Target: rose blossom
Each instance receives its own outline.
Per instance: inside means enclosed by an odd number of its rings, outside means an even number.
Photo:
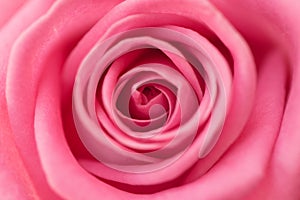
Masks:
[[[299,100],[300,74],[299,70],[300,46],[297,16],[300,11],[300,3],[293,1],[274,0],[266,2],[258,0],[252,1],[148,0],[108,1],[20,1],[0,2],[0,53],[0,119],[0,199],[215,199],[299,199],[300,195]]]

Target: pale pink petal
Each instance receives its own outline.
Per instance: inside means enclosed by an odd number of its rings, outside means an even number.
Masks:
[[[26,0],[16,0],[12,1],[0,1],[0,14],[1,12],[0,21],[0,31],[7,22],[11,19],[13,15],[15,15],[22,6],[22,5],[26,3]]]

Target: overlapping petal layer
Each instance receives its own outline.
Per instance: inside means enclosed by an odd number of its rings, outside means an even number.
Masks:
[[[0,47],[0,95],[0,126],[7,134],[1,134],[1,155],[7,154],[15,156],[11,163],[7,157],[1,157],[0,168],[6,171],[11,167],[19,173],[5,173],[11,183],[15,183],[20,174],[20,192],[12,195],[27,198],[39,196],[43,198],[92,199],[104,196],[110,199],[174,199],[190,197],[197,199],[291,199],[299,198],[299,147],[299,71],[299,26],[295,26],[293,19],[297,18],[299,3],[293,2],[294,7],[276,0],[271,3],[259,1],[211,1],[217,8],[208,1],[187,0],[183,3],[179,0],[167,0],[139,1],[130,0],[126,1],[71,1],[46,1],[42,5],[36,1],[20,2],[10,7],[19,11],[10,21],[5,22],[11,15],[9,8],[1,22],[0,38],[5,42]],[[14,146],[10,152],[6,148],[10,145]]]

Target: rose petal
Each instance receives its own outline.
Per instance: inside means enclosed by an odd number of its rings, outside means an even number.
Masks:
[[[30,140],[27,136],[26,131],[20,132],[13,127],[10,128],[10,123],[14,124],[18,123],[22,130],[27,129],[21,121],[16,122],[10,112],[10,118],[8,120],[6,100],[4,95],[6,87],[10,85],[6,83],[8,66],[8,62],[13,44],[23,31],[31,25],[34,21],[45,13],[52,4],[53,1],[46,1],[42,4],[38,1],[29,1],[25,3],[12,18],[6,23],[4,28],[0,30],[1,45],[0,46],[0,114],[2,124],[0,126],[3,131],[0,135],[6,138],[2,140],[9,142],[1,144],[2,150],[12,157],[8,160],[4,156],[2,160],[5,168],[0,170],[12,175],[12,177],[8,176],[6,181],[2,182],[9,185],[7,181],[12,181],[11,187],[14,191],[10,190],[6,187],[0,187],[7,190],[2,197],[8,196],[13,197],[13,195],[18,195],[18,192],[23,193],[18,184],[18,182],[12,182],[20,179],[20,185],[24,184],[24,183],[29,185],[23,189],[29,193],[27,195],[25,192],[24,196],[16,199],[33,198],[33,196],[50,197],[53,199],[57,199],[56,195],[52,192],[47,183],[41,169],[38,158],[31,155],[36,155],[36,150],[34,140]],[[3,149],[11,143],[10,151]],[[1,156],[5,154],[1,152]],[[16,172],[12,172],[14,168]],[[14,160],[18,158],[21,160]],[[11,169],[7,168],[9,165]]]
[[[35,98],[41,74],[45,68],[55,66],[59,67],[69,49],[99,18],[116,3],[111,1],[107,2],[92,2],[88,1],[84,4],[79,1],[74,1],[70,2],[58,1],[50,10],[45,17],[41,18],[23,34],[14,45],[11,55],[7,74],[6,91],[9,114],[17,145],[30,171],[30,176],[36,180],[35,182],[41,197],[57,199],[56,195],[49,190],[42,169],[39,169],[39,159],[34,137],[33,124],[35,102]],[[44,13],[48,8],[50,1],[40,4],[40,1],[30,1],[28,7],[22,12],[20,12],[20,17],[25,21],[10,22],[12,28],[18,27],[22,30],[24,26],[18,24],[23,23],[24,25],[28,24],[38,16]],[[9,30],[5,28],[7,36],[14,38],[18,32],[13,31],[13,35]],[[78,15],[78,11],[84,13],[86,8],[91,10],[88,15]],[[75,16],[79,18],[70,20],[67,16]],[[56,191],[58,186],[54,184],[52,186]],[[2,55],[7,55],[6,49]],[[48,59],[52,60],[46,65]],[[101,6],[101,12],[98,10]],[[42,165],[48,165],[43,162]],[[61,20],[65,20],[63,24]],[[6,47],[1,45],[1,48]],[[54,57],[49,58],[50,55]],[[11,39],[6,41],[12,41]]]
[[[15,15],[22,6],[23,4],[24,6],[25,2],[24,0],[17,0],[13,1],[0,1],[0,11],[1,15],[0,22],[0,29],[2,29],[5,24],[11,19],[13,15]]]

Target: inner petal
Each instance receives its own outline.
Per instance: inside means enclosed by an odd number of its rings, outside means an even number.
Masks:
[[[149,120],[153,117],[156,118],[169,111],[169,106],[168,101],[166,97],[159,89],[154,86],[150,85],[146,85],[148,86],[143,86],[138,88],[137,90],[132,93],[129,103],[129,113],[131,117],[135,119],[145,120]],[[163,109],[152,109],[154,108],[152,107],[157,105],[159,106]]]
[[[152,86],[146,86],[141,89],[140,87],[139,89],[137,90],[141,92],[141,93],[144,98],[142,98],[142,105],[145,105],[149,103],[149,101],[150,101],[161,93],[159,90]]]

